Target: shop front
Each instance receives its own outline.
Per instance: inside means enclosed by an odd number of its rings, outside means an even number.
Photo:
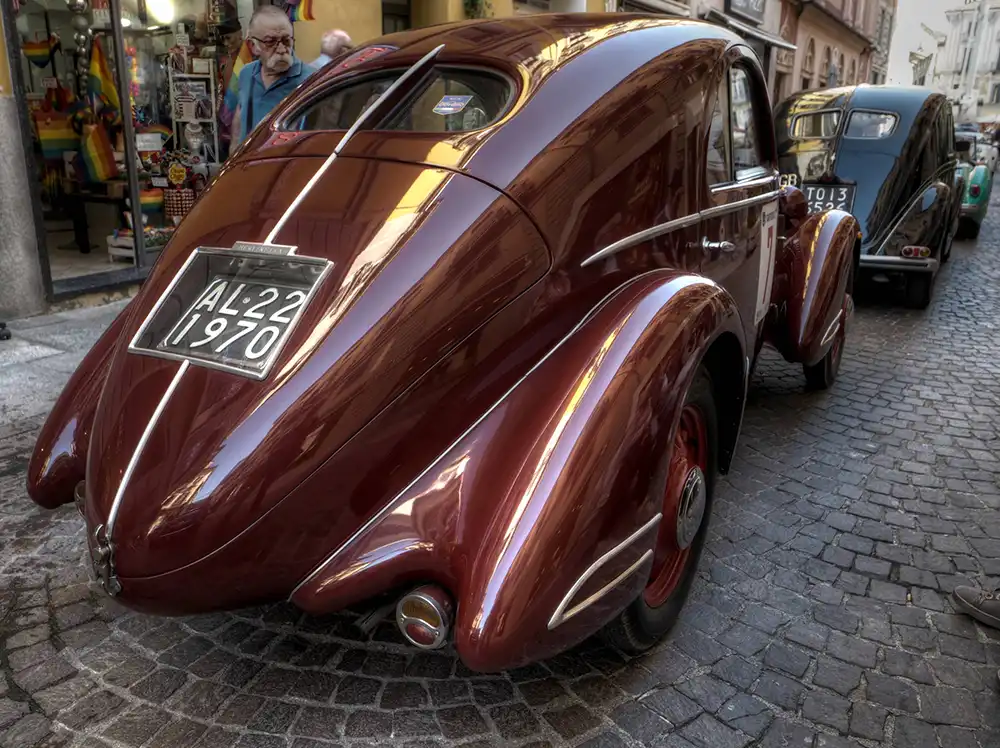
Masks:
[[[15,9],[4,3],[4,19],[13,83],[20,110],[20,132],[33,208],[37,256],[47,301],[141,282],[180,221],[216,175],[229,150],[229,120],[225,91],[231,77],[248,56],[239,57],[243,28],[255,6],[251,0],[24,0]]]

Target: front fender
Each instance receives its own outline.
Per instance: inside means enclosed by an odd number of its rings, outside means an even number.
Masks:
[[[96,409],[104,386],[109,365],[133,306],[131,300],[93,345],[69,379],[48,416],[39,434],[29,463],[27,475],[27,490],[31,500],[45,508],[54,509],[73,500],[75,485],[84,479],[87,452]]]
[[[796,224],[796,228],[785,240],[775,259],[775,279],[772,287],[771,310],[766,322],[765,336],[787,361],[813,365],[824,357],[832,344],[831,329],[836,325],[843,308],[844,294],[852,290],[856,264],[856,252],[861,236],[860,226],[855,218],[844,211],[830,210],[812,215]]]
[[[723,337],[736,339],[736,356],[727,365],[743,371],[740,404],[745,393],[745,348],[738,311],[727,291],[703,277],[658,270],[637,279],[605,302],[414,482],[302,583],[292,595],[292,602],[312,613],[324,613],[356,602],[358,595],[433,580],[450,588],[457,601],[454,645],[466,665],[478,671],[498,671],[552,655],[594,634],[638,595],[648,577],[649,561],[638,563],[656,539],[656,531],[640,532],[660,510],[647,496],[650,479],[669,444],[685,391],[705,355]],[[560,625],[549,625],[563,598],[572,607],[610,584],[606,594]],[[599,558],[632,536],[635,540],[606,564],[593,568]]]

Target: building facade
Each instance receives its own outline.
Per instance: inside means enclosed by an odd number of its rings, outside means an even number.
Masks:
[[[796,0],[790,3],[792,12],[797,13],[796,41],[798,49],[793,65],[788,93],[802,90],[868,82],[871,78],[874,47],[873,28],[879,0]]]
[[[955,107],[956,121],[977,121],[981,123],[1000,123],[1000,0],[981,0],[980,3],[959,6],[946,12],[947,25],[944,34],[944,43],[938,47],[933,66],[933,87],[947,94]]]

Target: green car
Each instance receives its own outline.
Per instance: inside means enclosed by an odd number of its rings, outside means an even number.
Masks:
[[[987,213],[991,194],[993,174],[989,162],[989,144],[977,133],[959,131],[955,133],[960,176],[964,185],[957,239],[974,239],[978,237],[982,223]]]

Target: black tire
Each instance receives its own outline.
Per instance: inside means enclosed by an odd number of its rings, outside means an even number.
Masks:
[[[685,397],[684,405],[696,405],[701,412],[705,423],[707,438],[707,470],[705,474],[706,502],[702,523],[690,547],[690,553],[678,584],[668,599],[656,608],[650,607],[642,594],[601,630],[601,637],[613,647],[630,654],[639,654],[651,648],[669,633],[678,620],[696,573],[706,538],[712,509],[718,452],[718,418],[710,376],[703,365],[697,373]],[[660,502],[666,489],[670,456],[669,451],[662,457],[650,487],[650,495]]]
[[[926,309],[929,305],[932,298],[935,276],[933,273],[910,273],[906,279],[906,299],[908,307],[918,309]]]
[[[970,220],[969,223],[968,234],[968,238],[973,240],[977,239],[980,233],[981,225],[974,220]]]

